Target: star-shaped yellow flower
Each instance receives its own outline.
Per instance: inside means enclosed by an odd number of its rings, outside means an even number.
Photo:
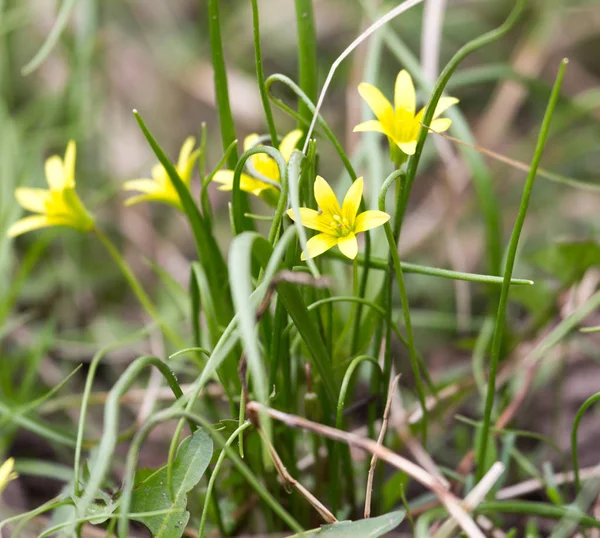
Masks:
[[[382,225],[388,221],[390,217],[387,213],[371,209],[357,215],[361,201],[363,190],[363,178],[361,177],[354,181],[347,192],[341,208],[333,191],[327,181],[318,175],[314,184],[314,194],[320,211],[307,208],[299,208],[302,226],[321,232],[308,240],[307,245],[308,257],[314,258],[336,245],[344,255],[351,259],[356,258],[358,251],[357,234]],[[287,213],[294,220],[293,210],[289,209]],[[306,259],[307,253],[302,252],[302,260]]]
[[[14,459],[9,457],[0,467],[0,494],[4,490],[7,484],[18,477],[17,473],[13,472],[14,464]]]
[[[7,233],[8,237],[14,237],[32,230],[52,226],[68,226],[81,231],[87,231],[94,227],[93,217],[89,214],[76,193],[74,171],[75,171],[76,145],[74,141],[70,141],[67,147],[64,160],[56,155],[47,159],[45,165],[45,174],[50,189],[32,188],[17,188],[14,193],[17,201],[24,209],[38,214],[21,219],[10,227]]]
[[[127,191],[139,191],[143,193],[132,197],[126,200],[125,205],[129,206],[138,203],[148,201],[155,201],[169,204],[182,211],[182,206],[177,192],[166,170],[161,163],[157,163],[151,170],[152,179],[148,178],[135,179],[127,181],[123,184],[123,189]],[[181,148],[176,168],[179,175],[185,185],[190,189],[193,168],[199,156],[200,149],[193,150],[196,141],[195,138],[190,136],[185,141]]]
[[[414,155],[416,147],[417,139],[424,113],[424,107],[416,114],[416,99],[415,90],[411,76],[406,70],[401,70],[396,79],[394,95],[394,108],[379,89],[372,85],[362,82],[358,87],[359,93],[372,110],[377,119],[364,122],[354,127],[354,132],[360,132],[371,131],[383,133],[388,137],[391,151],[393,156],[395,145],[404,155],[399,156],[403,159],[407,155]],[[451,126],[451,120],[446,118],[438,118],[442,113],[454,104],[458,103],[458,99],[451,97],[441,97],[436,107],[430,129],[440,132],[446,131]]]
[[[240,180],[240,189],[244,191],[263,198],[270,203],[276,203],[279,191],[277,186],[280,182],[279,169],[274,159],[263,153],[256,153],[249,158],[249,174],[242,173]],[[301,130],[293,130],[284,137],[279,146],[279,150],[286,162],[288,162],[292,153],[303,134]],[[213,180],[220,184],[219,190],[232,191],[233,185],[234,170],[221,170],[216,173]],[[259,139],[259,134],[251,134],[244,139],[244,152],[256,145]],[[271,182],[261,180],[261,176]]]

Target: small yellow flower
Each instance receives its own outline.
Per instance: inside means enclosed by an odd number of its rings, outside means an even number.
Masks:
[[[314,258],[336,245],[344,255],[351,259],[356,258],[358,251],[357,234],[385,224],[391,218],[387,213],[375,210],[370,210],[357,214],[361,202],[363,190],[363,178],[361,177],[354,181],[347,192],[341,207],[331,187],[321,176],[317,176],[314,186],[314,194],[320,211],[307,208],[299,208],[302,226],[321,232],[308,240],[307,244],[308,256]],[[289,209],[287,213],[294,220],[293,210]],[[307,255],[303,251],[302,260],[306,259]]]
[[[377,87],[366,83],[361,83],[358,87],[359,93],[372,110],[377,119],[364,122],[354,127],[354,132],[362,132],[371,131],[383,133],[388,137],[392,154],[396,145],[403,154],[403,159],[407,155],[414,155],[425,108],[416,113],[416,99],[415,90],[411,76],[406,70],[401,70],[396,79],[394,95],[394,108]],[[458,99],[451,97],[441,97],[436,107],[431,125],[432,129],[438,132],[446,131],[451,126],[451,120],[446,118],[438,118],[442,113],[454,104],[458,103]]]
[[[177,192],[166,170],[162,164],[158,163],[151,169],[152,179],[148,178],[135,179],[127,181],[123,184],[123,189],[127,191],[139,191],[143,193],[132,197],[126,200],[125,205],[129,206],[138,203],[148,201],[155,201],[170,204],[178,209],[182,210],[182,206]],[[176,169],[181,179],[188,189],[190,188],[193,168],[199,156],[200,149],[193,150],[195,143],[195,138],[190,136],[185,141],[181,148]]]
[[[279,191],[276,185],[260,180],[259,175],[276,184],[280,183],[279,169],[274,159],[263,153],[256,153],[249,158],[249,174],[242,173],[240,180],[240,190],[259,196],[270,202],[276,202]],[[283,138],[279,147],[280,152],[287,164],[292,153],[303,134],[301,130],[293,130]],[[213,180],[221,184],[218,190],[231,191],[233,187],[234,170],[221,170],[216,173]],[[259,139],[259,134],[251,134],[244,139],[244,152],[256,145]],[[251,177],[254,172],[259,177]]]
[[[64,160],[56,155],[47,159],[45,165],[45,174],[50,189],[30,188],[17,188],[14,193],[19,204],[25,209],[38,214],[23,218],[12,225],[7,232],[8,237],[14,237],[32,230],[52,226],[68,226],[83,232],[90,230],[94,225],[93,217],[88,213],[75,191],[75,173],[76,145],[74,141],[70,141],[67,147]]]
[[[0,467],[0,494],[4,490],[7,484],[18,477],[17,473],[13,472],[14,464],[14,459],[9,457]]]

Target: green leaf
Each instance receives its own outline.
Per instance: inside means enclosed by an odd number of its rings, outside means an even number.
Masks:
[[[84,517],[90,517],[89,522],[94,525],[98,525],[106,522],[113,513],[117,507],[117,504],[108,499],[106,505],[97,501],[89,504],[85,508],[85,512]],[[82,507],[81,500],[78,496],[71,496],[72,501],[78,508]]]
[[[164,516],[152,516],[137,519],[151,530],[153,538],[180,538],[191,515],[186,509],[188,494],[201,479],[211,459],[213,451],[213,444],[210,436],[204,429],[197,429],[192,436],[185,439],[181,444],[173,464],[173,481],[174,495],[172,503],[167,490],[167,465],[150,474],[144,473],[144,479],[136,485],[132,498],[131,512],[137,513],[171,509],[170,513]],[[140,477],[139,472],[135,477]]]
[[[398,526],[403,520],[405,516],[405,511],[395,511],[378,517],[360,520],[355,522],[347,521],[340,522],[302,533],[294,535],[288,538],[299,538],[307,536],[327,536],[327,538],[377,538],[384,535]]]
[[[579,281],[590,267],[600,265],[600,244],[591,240],[586,241],[571,241],[560,242],[550,246],[541,249],[533,253],[529,258],[530,262],[560,280],[563,285],[567,286]]]

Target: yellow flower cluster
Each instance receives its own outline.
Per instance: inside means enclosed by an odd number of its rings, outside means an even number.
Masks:
[[[300,221],[302,225],[320,232],[308,241],[307,251],[302,254],[303,259],[315,257],[336,245],[345,256],[354,260],[358,252],[357,234],[382,225],[390,219],[387,213],[372,210],[358,213],[363,191],[363,179],[359,178],[350,186],[341,206],[329,184],[318,175],[314,185],[314,192],[319,211],[308,208],[300,208]],[[46,161],[46,178],[50,189],[18,188],[15,193],[16,199],[23,208],[36,214],[19,220],[9,228],[8,235],[14,237],[29,231],[50,226],[68,226],[84,232],[95,228],[94,220],[75,192],[75,164],[76,150],[75,141],[68,144],[64,159],[54,155]],[[415,152],[417,140],[425,110],[416,111],[416,96],[413,81],[407,71],[401,70],[396,79],[393,106],[377,87],[362,82],[357,89],[377,118],[357,125],[354,132],[374,131],[385,134],[389,141],[392,159],[398,165]],[[276,203],[279,195],[280,174],[275,160],[265,153],[257,153],[248,158],[248,173],[241,173],[240,189],[262,198],[272,204]],[[146,201],[162,202],[183,210],[180,199],[163,164],[156,164],[152,169],[150,178],[133,179],[124,183],[124,190],[141,192],[125,201],[127,206]],[[188,137],[182,146],[176,167],[177,172],[186,187],[190,189],[193,169],[200,155],[200,149],[195,149],[195,137]],[[451,97],[442,97],[435,110],[431,128],[439,133],[448,130],[451,120],[438,117],[458,100]],[[293,130],[282,139],[278,148],[286,164],[303,134],[301,130]],[[220,190],[229,191],[233,188],[234,170],[219,170],[213,177]],[[244,140],[244,151],[260,144],[259,134],[252,134]],[[294,211],[288,210],[288,215],[295,220]]]

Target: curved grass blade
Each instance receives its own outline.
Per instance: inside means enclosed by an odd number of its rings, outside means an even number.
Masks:
[[[31,60],[23,67],[21,71],[23,75],[28,75],[35,71],[46,59],[58,41],[68,22],[71,13],[78,0],[63,0],[56,20],[47,38],[39,50]]]
[[[566,67],[567,61],[563,60],[560,65],[552,92],[547,107],[542,124],[531,166],[525,185],[517,217],[507,252],[503,283],[501,289],[492,343],[487,391],[481,435],[481,441],[477,455],[477,475],[479,480],[486,471],[484,464],[491,424],[491,418],[495,395],[496,374],[502,348],[506,313],[511,278],[515,263],[520,235],[523,228],[538,166],[541,158],[548,133],[553,112],[560,94],[560,90]]]

